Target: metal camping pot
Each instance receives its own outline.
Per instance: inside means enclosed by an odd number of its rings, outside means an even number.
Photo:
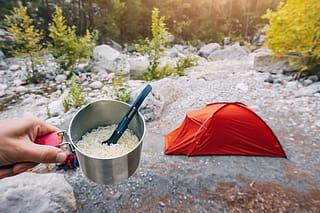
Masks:
[[[104,126],[114,124],[118,124],[121,119],[131,106],[123,102],[112,100],[98,100],[100,101],[93,102],[85,106],[74,115],[70,123],[68,131],[70,146],[76,153],[80,167],[85,176],[96,183],[107,184],[111,184],[118,183],[130,177],[135,172],[138,167],[140,159],[142,144],[145,135],[146,125],[143,116],[138,112],[135,114],[128,127],[139,138],[139,143],[130,152],[114,158],[102,158],[90,156],[83,152],[77,147],[77,143],[84,134],[100,126]]]

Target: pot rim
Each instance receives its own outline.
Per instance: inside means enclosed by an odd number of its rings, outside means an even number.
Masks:
[[[128,155],[139,147],[144,139],[146,131],[146,125],[145,120],[142,114],[138,111],[137,112],[139,116],[140,117],[141,117],[143,125],[143,133],[136,146],[129,151],[121,155],[115,156],[116,157],[103,158],[90,155],[80,150],[77,146],[73,141],[71,135],[71,125],[73,122],[76,116],[83,110],[93,104],[99,102],[115,102],[123,104],[128,106],[128,109],[131,105],[130,104],[123,102],[111,99],[99,99],[101,100],[94,101],[87,104],[77,111],[73,116],[69,124],[68,131],[68,135],[70,142],[74,149],[75,149],[83,155],[87,157],[88,157],[99,160],[112,160],[121,158]]]

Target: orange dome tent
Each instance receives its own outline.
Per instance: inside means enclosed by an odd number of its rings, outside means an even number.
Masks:
[[[241,103],[212,103],[201,109],[193,111],[187,112],[186,117],[180,127],[168,134],[165,139],[165,154],[184,154],[188,156],[197,155],[209,155],[213,154],[220,155],[226,154],[245,155],[267,156],[276,157],[287,157],[278,140],[272,131],[264,121],[249,108],[245,105]]]

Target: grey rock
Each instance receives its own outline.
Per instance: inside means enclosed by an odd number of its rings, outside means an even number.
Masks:
[[[320,93],[320,82],[315,82],[317,83],[314,83],[308,86],[300,88],[298,91],[296,91],[295,95],[298,96],[313,96],[318,93]]]
[[[292,90],[297,90],[299,86],[298,82],[294,81],[291,81],[287,83],[286,86],[288,88]]]
[[[67,78],[67,76],[63,74],[59,74],[55,77],[55,81],[59,83],[64,82]]]
[[[101,71],[105,71],[118,73],[120,72],[128,74],[130,70],[130,66],[128,60],[126,56],[121,54],[120,52],[107,45],[101,45],[99,46],[98,46],[93,49],[94,69],[99,72]]]
[[[15,79],[13,82],[13,83],[15,86],[19,86],[24,83],[23,82],[21,79],[20,79]]]
[[[217,43],[212,43],[202,46],[198,52],[198,55],[202,57],[206,57],[206,58],[213,52],[220,49],[222,47]]]
[[[147,57],[145,56],[130,56],[128,59],[128,60],[130,67],[130,75],[135,76],[140,76],[144,74],[142,73],[145,73],[148,67],[149,63],[149,61]]]
[[[24,95],[28,97],[24,97],[22,101],[23,106],[24,105],[28,105],[33,104],[36,100],[36,98],[34,94],[28,95],[26,95],[28,94]]]
[[[0,61],[4,59],[5,57],[4,53],[0,50]]]
[[[0,70],[7,70],[8,68],[8,67],[7,63],[3,60],[0,59]]]
[[[175,67],[177,62],[180,59],[176,58],[174,58],[165,56],[160,58],[158,68],[161,69],[166,66]]]
[[[76,73],[87,72],[89,72],[91,68],[91,64],[88,62],[84,63],[81,63],[76,65],[75,70]]]
[[[170,95],[174,90],[174,85],[170,84],[173,82],[171,80],[167,78],[168,79],[159,80],[163,82],[159,83],[159,82],[151,84],[151,85],[153,89],[152,90],[146,98],[141,106],[139,111],[143,114],[144,118],[148,121],[151,121],[159,117],[167,101],[170,101]],[[140,86],[131,93],[131,100],[135,100],[136,98],[145,86],[146,85],[141,85],[143,86]],[[170,93],[167,92],[170,91]]]
[[[103,87],[103,83],[99,81],[95,81],[89,84],[89,86],[90,88],[95,89],[101,89]]]
[[[313,81],[311,82],[315,82],[319,81],[319,77],[316,75],[312,75],[307,78],[307,79]]]
[[[287,56],[282,58],[278,58],[272,54],[270,50],[260,49],[258,50],[254,56],[254,69],[260,72],[268,72],[274,74],[291,72],[298,69],[294,66],[289,64],[290,57],[291,58],[296,58],[296,56]]]
[[[186,55],[184,48],[184,46],[182,45],[175,45],[171,48],[166,50],[165,52],[165,56],[175,58],[173,57],[177,57],[181,58],[185,57],[185,53]]]
[[[9,68],[9,70],[14,71],[16,71],[22,68],[21,67],[20,65],[13,64],[15,65],[11,65]]]
[[[303,81],[303,85],[306,86],[310,85],[314,82],[311,81],[313,80],[307,79]]]
[[[208,59],[212,60],[221,59],[240,59],[246,56],[248,56],[248,52],[238,44],[235,44],[231,46],[227,46],[225,49],[217,50],[211,53],[208,57]]]
[[[48,104],[48,110],[52,117],[55,117],[63,114],[64,113],[64,109],[63,105],[62,100],[55,100]]]
[[[103,44],[103,45],[96,46],[93,50],[93,57],[95,61],[99,61],[105,59],[110,60],[114,60],[120,56],[121,54],[120,52],[113,48],[108,45]]]
[[[6,104],[15,98],[16,96],[14,92],[5,90],[0,90],[0,105],[4,106]]]
[[[1,203],[0,208],[0,212],[8,212],[12,213],[27,212],[73,212],[76,207],[76,203],[72,187],[67,183],[62,174],[57,174],[53,173],[49,174],[23,173],[13,177],[2,179],[0,181],[0,194],[1,192],[0,201]]]
[[[264,82],[270,83],[274,83],[274,77],[273,79],[272,75],[269,75],[267,79],[264,80]]]
[[[229,37],[224,37],[223,42],[225,47],[229,45],[230,45],[231,41],[231,38]]]
[[[0,82],[0,90],[6,90],[8,87],[8,85],[4,83],[2,85]]]
[[[14,89],[17,93],[24,93],[28,92],[28,91],[27,87],[23,86],[19,86]]]
[[[120,52],[122,51],[122,46],[118,43],[112,40],[111,39],[108,43],[108,45],[111,45],[109,46],[115,49]]]

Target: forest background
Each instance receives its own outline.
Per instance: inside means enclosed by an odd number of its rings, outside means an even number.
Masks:
[[[36,21],[34,24],[37,28],[43,30],[45,34],[45,39],[49,39],[48,25],[52,20],[52,14],[57,6],[62,8],[63,14],[66,19],[69,26],[76,26],[78,35],[84,35],[87,29],[91,31],[96,30],[99,34],[98,43],[107,43],[112,40],[122,44],[129,43],[134,43],[145,38],[151,36],[150,28],[151,22],[151,12],[154,7],[159,8],[161,15],[165,15],[167,30],[174,35],[176,43],[190,42],[195,45],[200,40],[206,42],[217,42],[222,43],[224,37],[229,37],[234,42],[252,42],[254,36],[258,29],[262,28],[269,21],[260,17],[269,9],[275,10],[280,0],[265,0],[261,1],[255,0],[149,0],[46,0],[32,0],[27,1],[23,0],[22,4],[28,8],[29,15]],[[13,7],[17,7],[19,0],[14,0],[10,1],[4,0],[0,0],[0,28],[3,24],[4,15],[9,14]]]

